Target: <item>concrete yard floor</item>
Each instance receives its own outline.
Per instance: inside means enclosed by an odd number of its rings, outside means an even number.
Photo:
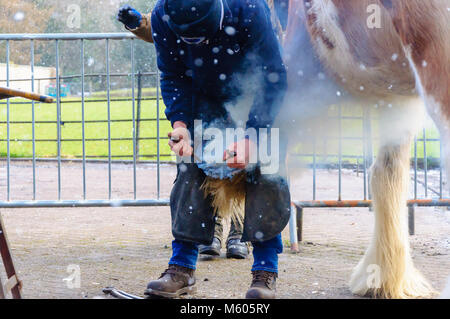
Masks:
[[[105,208],[2,209],[1,213],[4,219],[17,269],[23,284],[23,294],[25,298],[103,298],[102,287],[113,286],[141,296],[148,281],[156,279],[166,267],[171,251],[170,211],[168,207],[149,207],[137,208],[115,207]],[[304,240],[300,245],[300,254],[290,254],[288,228],[282,233],[286,248],[279,258],[279,277],[277,283],[278,298],[355,298],[349,290],[347,284],[353,268],[361,258],[371,238],[373,219],[373,213],[364,208],[342,209],[305,209],[304,214]],[[416,208],[416,234],[411,237],[412,253],[416,265],[432,283],[437,290],[442,290],[450,271],[450,212],[440,208]],[[200,258],[196,272],[198,291],[192,298],[243,298],[251,280],[251,257],[245,260],[228,260],[223,255],[217,259]],[[14,162],[11,168],[11,200],[28,200],[32,198],[32,168],[29,162]],[[61,199],[82,199],[82,172],[80,163],[63,163],[61,174]],[[108,165],[88,163],[86,172],[88,199],[103,199],[108,197]],[[57,195],[57,172],[55,163],[39,163],[37,167],[37,200],[55,199]],[[112,193],[114,199],[133,199],[133,170],[131,165],[113,164]],[[157,172],[154,165],[139,164],[137,168],[138,199],[157,198]],[[317,177],[317,199],[337,199],[338,171],[320,170]],[[343,170],[343,199],[362,199],[363,175],[350,170]],[[312,198],[312,176],[309,170],[300,176],[291,177],[292,198],[298,200],[308,200]],[[168,198],[170,190],[176,171],[172,165],[162,165],[161,170],[161,198]],[[5,200],[6,188],[6,169],[3,161],[0,170],[0,200]],[[71,276],[79,269],[80,288],[74,287],[78,281]],[[4,280],[4,270],[0,267],[0,275]],[[433,183],[433,173],[428,178]]]

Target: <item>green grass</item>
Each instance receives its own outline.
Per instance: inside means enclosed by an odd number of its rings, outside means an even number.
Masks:
[[[61,120],[64,124],[61,127],[61,139],[82,139],[82,123],[65,123],[67,121],[82,121],[82,107],[80,102],[63,103],[74,99],[72,98],[62,99],[61,108]],[[86,155],[90,157],[96,156],[103,157],[108,157],[108,123],[85,123],[85,139],[105,139],[101,141],[86,141]],[[10,123],[10,151],[11,157],[32,157],[32,142],[14,141],[21,139],[32,139],[32,125]],[[91,102],[87,99],[85,105],[85,121],[108,120],[107,102]],[[132,101],[117,101],[111,102],[110,113],[111,120],[132,119]],[[131,140],[124,141],[111,141],[111,155],[115,158],[130,159],[129,155],[133,155],[133,144]],[[32,121],[31,104],[10,104],[10,121]],[[56,121],[56,104],[49,104],[35,103],[35,121]],[[57,139],[57,127],[56,123],[38,123],[35,127],[35,139]],[[131,122],[111,122],[111,138],[132,138],[133,127]],[[61,155],[65,158],[74,158],[82,155],[82,141],[63,141],[61,145]],[[57,153],[57,142],[36,142],[36,156],[40,158],[55,157]],[[156,100],[146,100],[141,103],[141,119],[156,118],[157,111]],[[157,137],[157,130],[156,121],[140,122],[140,138]],[[157,145],[156,140],[141,140],[139,147],[141,155],[147,155],[156,154]],[[164,111],[164,105],[161,101],[159,113],[161,119],[160,126],[160,137],[166,137],[171,125],[165,118]],[[171,154],[165,139],[160,142],[160,154]],[[6,120],[6,104],[0,104],[0,118],[2,122]],[[6,139],[6,124],[0,124],[0,139]],[[6,142],[0,142],[0,156],[6,156]],[[163,156],[161,160],[173,160],[172,156]],[[10,101],[19,102],[24,100],[15,99]]]
[[[67,121],[81,121],[82,115],[81,101],[72,102],[75,98],[63,98],[61,105],[61,117],[63,124],[61,128],[61,139],[82,139],[82,123],[63,123]],[[108,123],[85,123],[85,139],[104,139],[100,141],[86,141],[86,156],[91,157],[108,157]],[[32,125],[11,123],[10,128],[10,151],[11,157],[22,158],[32,158],[32,143],[16,141],[22,139],[32,139]],[[108,120],[107,102],[92,102],[102,96],[102,91],[85,100],[85,121],[102,120]],[[325,155],[328,163],[337,163],[338,159],[334,155],[338,154],[339,148],[338,140],[330,140],[326,141],[318,139],[315,146],[318,156],[317,161],[322,163]],[[112,120],[127,119],[132,119],[132,101],[112,101],[110,112]],[[131,140],[111,142],[111,154],[114,159],[132,159],[133,145]],[[10,121],[32,121],[31,104],[10,104]],[[35,121],[56,121],[56,104],[49,104],[35,103]],[[354,137],[363,135],[361,120],[343,119],[341,123],[342,135],[346,137]],[[35,139],[57,139],[57,127],[55,123],[37,123],[35,129]],[[82,141],[62,141],[61,154],[63,158],[79,158],[82,154]],[[132,138],[132,121],[128,122],[111,122],[111,138]],[[342,154],[346,156],[361,156],[363,152],[363,145],[361,140],[352,139],[342,141]],[[51,158],[57,156],[57,142],[36,142],[36,157],[41,158]],[[144,155],[156,155],[157,149],[156,140],[141,140],[139,143],[140,159],[155,159]],[[157,132],[156,121],[143,121],[140,127],[140,138],[157,138]],[[142,108],[141,119],[156,118],[157,107],[156,100],[146,100],[141,103]],[[161,100],[159,112],[161,120],[160,125],[160,137],[166,137],[171,125],[165,118],[164,111],[165,107]],[[429,141],[426,143],[428,158],[439,158],[439,142]],[[161,140],[160,145],[161,160],[174,160],[166,140]],[[303,153],[312,153],[313,147],[312,142],[302,144],[297,150]],[[363,116],[354,110],[343,108],[342,116]],[[426,130],[427,139],[440,137],[435,129],[431,128]],[[6,121],[6,104],[1,103],[0,108],[0,121]],[[6,123],[0,123],[0,139],[6,139]],[[417,152],[419,160],[423,158],[423,142],[419,141],[417,145]],[[6,157],[6,142],[0,142],[0,157]],[[344,158],[342,162],[356,164],[356,158]],[[330,116],[337,116],[336,109],[330,111]],[[312,156],[303,159],[308,163],[312,163]],[[373,132],[377,131],[377,123],[373,121]],[[378,146],[374,138],[373,147],[375,152]],[[20,99],[14,99],[10,102],[24,102]],[[418,132],[418,138],[422,138],[422,132]],[[411,150],[411,155],[414,156],[414,145]],[[152,93],[152,89],[145,93]],[[359,159],[360,165],[363,159]]]

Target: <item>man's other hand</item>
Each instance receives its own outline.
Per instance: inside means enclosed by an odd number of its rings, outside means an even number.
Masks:
[[[256,144],[248,139],[244,139],[240,141],[232,144],[225,151],[223,156],[223,160],[227,163],[228,167],[232,168],[241,169],[245,169],[250,162],[251,154],[255,154],[256,150]]]
[[[142,19],[142,15],[136,10],[130,6],[129,5],[125,5],[120,8],[117,16],[117,20],[121,22],[128,28],[133,30],[134,29],[138,28],[141,24]]]

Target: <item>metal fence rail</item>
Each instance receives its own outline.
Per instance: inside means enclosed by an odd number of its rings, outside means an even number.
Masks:
[[[161,141],[167,138],[160,135],[160,123],[165,118],[160,118],[160,101],[159,72],[155,65],[152,72],[140,72],[136,70],[135,51],[135,36],[129,33],[91,33],[87,34],[0,34],[0,44],[5,43],[6,53],[6,82],[8,86],[11,82],[10,73],[10,45],[12,41],[30,41],[30,67],[31,79],[20,78],[13,81],[31,81],[34,92],[35,41],[49,41],[54,46],[56,77],[44,78],[56,81],[56,120],[36,120],[35,102],[17,102],[8,100],[0,105],[6,105],[6,119],[0,119],[0,127],[6,126],[6,138],[1,138],[0,143],[6,143],[6,197],[0,199],[0,208],[61,207],[106,207],[129,206],[167,206],[170,201],[161,198],[161,158],[171,156],[161,152]],[[299,212],[296,218],[294,210],[291,220],[291,230],[300,229],[303,208],[326,207],[369,207],[371,203],[369,180],[369,168],[374,159],[372,128],[370,110],[364,109],[361,116],[345,116],[341,106],[333,120],[338,121],[338,137],[325,137],[321,142],[330,142],[337,146],[337,152],[322,155],[317,149],[320,141],[311,136],[313,146],[311,152],[290,155],[309,160],[312,173],[312,198],[308,201],[293,201]],[[430,187],[429,172],[429,163],[437,167],[440,163],[440,158],[432,158],[427,155],[427,143],[440,143],[440,139],[428,138],[424,129],[421,136],[416,137],[414,141],[414,155],[412,163],[414,190],[414,198],[408,202],[411,218],[415,206],[450,206],[450,202],[444,195],[442,167],[439,171],[438,189]],[[11,162],[19,159],[11,158],[11,145],[15,142],[32,143],[32,155],[29,159],[32,163],[33,194],[29,201],[12,200],[11,187]],[[64,161],[73,159],[65,159],[61,152],[61,145],[68,142],[82,142],[82,153],[74,155],[82,165],[83,200],[61,200],[61,166]],[[100,200],[87,200],[86,177],[86,163],[94,159],[104,161],[108,166],[108,198]],[[36,165],[39,160],[54,160],[57,164],[57,176],[56,181],[57,197],[54,201],[40,200],[36,197]],[[86,103],[85,80],[90,77],[100,77],[106,79],[106,98],[89,99],[90,103],[107,103],[107,120],[86,120]],[[133,164],[133,196],[129,199],[113,200],[112,195],[112,163],[118,161]],[[137,164],[145,158],[150,159],[156,166],[156,199],[137,200]],[[106,63],[106,72],[97,74],[85,73],[85,41],[105,41],[104,55]],[[317,172],[324,167],[334,167],[338,172],[336,200],[326,201],[318,201]],[[73,52],[74,56],[78,55],[81,65],[80,74],[70,75],[61,74],[60,57],[60,41],[76,41],[80,43],[80,52]],[[111,72],[110,41],[126,40],[129,46],[131,70],[125,73]],[[362,173],[361,200],[348,201],[343,198],[343,169],[351,167]],[[131,97],[121,98],[111,98],[111,78],[119,76],[131,78]],[[81,97],[77,99],[61,100],[60,84],[63,79],[81,79]],[[81,120],[61,120],[61,106],[67,103],[79,103],[81,107]],[[111,119],[111,102],[126,101],[131,109],[131,118]],[[20,104],[30,104],[32,113],[31,120],[11,120],[11,107]],[[141,76],[154,77],[156,84],[155,97],[142,98],[140,87]],[[111,123],[132,122],[132,137],[111,137]],[[108,155],[99,156],[86,155],[86,142],[105,141],[108,147]],[[54,159],[41,159],[36,152],[36,143],[49,142],[57,145]],[[103,123],[107,125],[107,136],[103,138],[86,138],[86,124]],[[31,125],[32,131],[31,138],[11,139],[11,125],[17,124]],[[51,124],[56,126],[56,138],[36,138],[36,124]],[[156,117],[140,118],[140,101],[156,100]],[[64,138],[61,134],[61,126],[66,124],[81,124],[81,138]],[[115,141],[128,141],[132,143],[132,154],[120,155],[112,154],[111,144]],[[362,136],[345,136],[342,121],[355,121],[362,129]],[[141,154],[138,141],[152,140],[156,141],[156,154]],[[141,123],[150,123],[156,125],[156,137],[141,137],[139,133]],[[351,141],[362,144],[362,154],[345,154],[343,143]],[[421,145],[424,154],[419,154],[418,149]],[[297,238],[291,236],[291,243],[295,243]],[[419,192],[423,186],[423,196]],[[139,85],[136,89],[136,79]]]

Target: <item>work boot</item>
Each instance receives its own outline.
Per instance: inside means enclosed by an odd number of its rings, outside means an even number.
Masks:
[[[278,277],[277,273],[268,272],[266,271],[259,270],[252,272],[253,278],[252,283],[250,288],[246,294],[246,299],[275,299],[276,295],[275,296],[276,288],[276,278]]]
[[[176,265],[169,265],[169,268],[164,271],[158,280],[152,281],[148,284],[147,288],[145,291],[145,295],[150,296],[157,296],[167,298],[175,298],[181,295],[186,294],[191,294],[195,293],[196,289],[194,286],[196,281],[194,275],[195,270]]]
[[[199,254],[205,255],[216,256],[220,256],[221,252],[220,253],[221,247],[221,243],[219,239],[215,237],[214,236],[213,242],[208,246],[204,245],[200,245],[198,246],[199,250]]]
[[[227,252],[226,257],[229,258],[240,259],[244,259],[248,256],[249,252],[248,246],[247,244],[240,241],[240,239],[229,239],[227,243]]]

